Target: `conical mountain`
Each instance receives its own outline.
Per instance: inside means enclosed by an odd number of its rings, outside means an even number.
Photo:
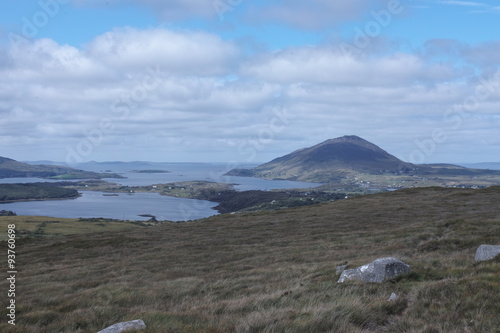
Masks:
[[[377,174],[390,173],[399,173],[416,168],[413,164],[404,162],[372,143],[357,136],[346,136],[335,139],[331,139],[311,147],[298,150],[249,170],[236,169],[231,171],[230,175],[250,176],[271,179],[281,179],[322,182],[336,181],[357,173]]]

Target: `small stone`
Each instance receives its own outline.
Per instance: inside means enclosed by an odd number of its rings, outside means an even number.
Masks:
[[[393,294],[392,292],[388,300],[389,301],[391,302],[397,300],[399,298],[398,295],[393,292]]]
[[[146,326],[143,320],[133,320],[133,321],[118,323],[108,327],[96,333],[118,333],[125,332],[132,329],[139,330],[145,329],[147,327]]]
[[[491,260],[497,256],[500,255],[500,244],[499,246],[491,245],[480,245],[477,250],[476,252],[475,261],[477,262]]]

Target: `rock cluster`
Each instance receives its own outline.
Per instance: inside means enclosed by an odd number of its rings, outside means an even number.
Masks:
[[[341,273],[338,283],[342,283],[349,280],[355,280],[363,282],[376,283],[380,283],[386,280],[395,278],[400,275],[409,273],[411,271],[410,266],[395,258],[391,257],[387,257],[383,258],[379,258],[368,264],[352,269],[345,269],[347,265],[337,266],[337,275]],[[475,261],[478,262],[491,260],[500,255],[500,245],[480,245],[476,252]],[[390,298],[394,298],[392,294]]]

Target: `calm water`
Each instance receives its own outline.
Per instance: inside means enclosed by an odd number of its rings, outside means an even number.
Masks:
[[[148,214],[155,215],[158,220],[183,221],[202,218],[216,215],[217,211],[213,209],[218,203],[189,199],[176,198],[150,193],[121,194],[117,196],[103,196],[101,192],[91,192],[83,191],[80,198],[69,200],[37,201],[0,204],[0,210],[10,210],[15,212],[19,215],[31,215],[61,217],[63,218],[98,217],[132,220],[148,220],[137,215]],[[238,184],[236,188],[240,190],[261,190],[303,188],[315,187],[320,184],[288,181],[271,181],[254,178],[222,176],[227,170],[226,164],[184,163],[151,163],[145,162],[119,163],[89,163],[78,165],[77,168],[89,171],[118,173],[129,178],[123,179],[105,179],[108,181],[130,186],[148,185],[184,181],[200,180]],[[0,179],[0,183],[42,182],[47,180],[35,178],[18,178],[14,179]],[[132,170],[146,170],[148,169],[171,171],[168,173],[136,173]]]
[[[218,163],[158,163],[141,162],[137,163],[89,163],[78,166],[85,170],[98,172],[111,171],[118,173],[128,178],[124,179],[105,179],[108,181],[130,186],[150,185],[155,184],[195,180],[208,181],[237,184],[235,188],[242,191],[247,190],[267,190],[278,189],[307,188],[319,186],[320,184],[314,183],[287,181],[274,181],[248,177],[223,176],[229,170],[226,164]],[[171,171],[168,173],[158,173],[154,174],[140,173],[135,173],[131,170],[149,170]],[[257,165],[246,165],[245,168],[250,168]]]
[[[119,194],[119,196],[103,196],[101,192],[82,191],[79,199],[41,201],[19,202],[4,204],[0,204],[0,210],[4,209],[13,211],[20,215],[25,215],[48,216],[66,218],[77,218],[81,217],[86,218],[99,217],[129,220],[149,220],[138,215],[148,214],[155,215],[158,220],[183,221],[208,217],[217,214],[217,211],[212,209],[217,203],[205,201],[177,198],[164,196],[154,193]]]

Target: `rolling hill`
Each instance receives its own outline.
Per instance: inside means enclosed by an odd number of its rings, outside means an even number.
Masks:
[[[76,198],[80,195],[77,190],[64,188],[47,183],[31,183],[29,184],[0,184],[0,203],[9,202],[32,200],[68,199]]]
[[[3,157],[0,156],[0,178],[18,178],[31,177],[42,178],[65,179],[89,179],[112,178],[121,178],[121,176],[113,173],[102,173],[90,172],[69,167],[52,165],[33,165],[16,161],[12,159]]]

